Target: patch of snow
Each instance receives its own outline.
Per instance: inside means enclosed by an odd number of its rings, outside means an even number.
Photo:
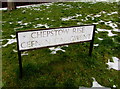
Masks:
[[[94,17],[100,17],[102,15],[97,14],[99,15],[95,15]]]
[[[64,10],[67,10],[71,8],[69,8],[64,8]]]
[[[108,32],[108,36],[114,36],[118,34],[114,34],[111,32],[112,30],[100,29],[98,27],[97,31],[107,31]]]
[[[21,56],[23,56],[28,55],[27,51],[26,51],[22,53]]]
[[[17,37],[14,35],[13,35],[9,35],[13,38]]]
[[[17,42],[16,39],[6,39],[9,41],[4,45],[1,47],[5,47],[9,44],[11,44]]]
[[[118,32],[120,32],[120,29],[113,29],[113,31]]]
[[[92,17],[92,20],[94,20],[94,17]]]
[[[22,23],[22,21],[18,21],[19,24],[22,25],[28,25],[30,23],[32,22],[26,23]]]
[[[105,25],[107,25],[113,28],[114,29],[119,26],[117,26],[117,24],[111,22],[113,21],[107,21],[109,22],[105,22]]]
[[[100,24],[98,23],[92,23],[95,24]]]
[[[101,11],[100,14],[102,14],[103,13],[104,14],[108,12],[102,11]]]
[[[49,54],[56,54],[56,51],[53,51]]]
[[[35,20],[39,20],[39,18],[35,18]]]
[[[49,28],[50,27],[46,24],[38,24],[36,25],[37,26],[33,25],[35,29],[36,28],[40,27],[45,26],[45,28]]]
[[[54,3],[44,3],[40,4],[35,4],[23,6],[19,6],[18,8],[28,8],[35,7],[39,7],[43,5],[46,6],[50,6]]]
[[[68,47],[68,45],[64,45],[61,47]]]
[[[9,22],[9,24],[13,24],[13,22]]]
[[[49,18],[46,19],[49,20]]]
[[[24,24],[20,24],[23,25],[28,25],[28,23],[22,23]]]
[[[114,12],[109,13],[106,15],[110,15],[117,14],[119,13],[116,11]]]
[[[23,10],[22,13],[25,13],[26,11],[27,10]]]
[[[95,31],[95,33],[98,33],[98,31]]]
[[[113,85],[113,88],[116,88],[116,85]]]
[[[102,20],[101,20],[98,22],[106,22]]]
[[[50,3],[43,3],[42,5],[49,7],[49,6],[53,5],[54,2]]]
[[[98,24],[103,22],[104,24],[113,28],[114,29],[115,29],[118,27],[117,24],[111,22],[113,21],[104,22],[106,21],[101,20],[96,23],[92,23],[94,24]]]
[[[13,29],[15,30],[20,29],[24,27],[22,26],[21,27],[17,27]]]
[[[57,51],[61,51],[64,52],[66,51],[60,48],[62,47],[58,46],[57,48],[53,47],[48,48],[52,51],[50,54],[56,54]]]
[[[2,43],[3,39],[0,39],[0,48],[2,48]]]
[[[7,10],[7,8],[0,8],[0,10]]]
[[[23,21],[18,21],[19,24],[23,23],[21,22]]]
[[[120,61],[117,57],[112,57],[113,61],[114,62],[110,62],[110,58],[108,61],[108,63],[105,63],[110,67],[107,69],[111,69],[120,70],[120,65],[119,67]]]
[[[96,47],[100,45],[98,44],[94,44],[95,47],[96,45]]]
[[[77,25],[80,25],[84,23],[78,22]]]
[[[73,7],[70,5],[66,5],[68,4],[59,3],[61,4],[57,4],[57,6],[62,6]],[[62,1],[63,0],[61,0],[61,1]]]
[[[49,6],[53,5],[54,2],[50,3],[48,3],[36,4],[29,5],[19,6],[15,7],[18,8],[28,8],[35,7],[39,7],[43,5],[45,6]],[[7,8],[0,8],[0,10],[7,10]]]
[[[81,19],[81,21],[86,21],[83,19]]]
[[[72,19],[72,17],[68,17],[66,18],[62,18],[62,21],[67,21],[71,19]]]
[[[93,80],[92,87],[105,87],[103,86],[102,86],[98,83],[94,77],[92,77]]]
[[[110,29],[109,31],[108,29],[108,36],[114,36],[118,34],[113,34]]]
[[[63,18],[60,19],[63,21],[67,21],[72,19],[76,17],[83,16],[80,14],[76,14],[76,16],[71,16]]]
[[[1,42],[5,39],[0,39],[0,43]]]
[[[100,38],[98,37],[99,40],[103,40],[103,38]]]
[[[82,14],[76,14],[76,17],[82,16]]]
[[[13,49],[13,52],[17,52],[17,50]]]
[[[33,10],[40,11],[42,10],[39,8],[33,8]]]
[[[85,21],[88,20],[87,16],[86,18],[85,16]]]

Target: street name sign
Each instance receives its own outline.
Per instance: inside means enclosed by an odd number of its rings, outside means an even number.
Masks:
[[[89,25],[85,26],[81,26],[73,27],[59,28],[51,29],[39,30],[23,31],[17,32],[17,40],[18,38],[17,42],[18,40],[19,50],[22,51],[31,49],[35,49],[40,48],[53,46],[67,44],[79,42],[91,41],[93,36],[94,26],[95,25]]]
[[[93,45],[94,37],[96,26],[97,25],[82,25],[80,26],[66,27],[58,28],[42,29],[35,30],[21,31],[16,32],[17,42],[18,53],[19,63],[21,75],[22,77],[22,68],[21,53],[22,51],[31,50],[42,48],[58,46],[62,45],[78,43],[83,42],[90,42],[90,44],[89,55],[91,56]]]

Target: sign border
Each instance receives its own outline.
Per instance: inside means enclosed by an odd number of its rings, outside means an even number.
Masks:
[[[67,43],[63,44],[65,43],[61,44],[55,45],[42,47],[34,48],[22,50],[19,50],[19,44],[18,33],[25,32],[34,31],[47,30],[56,29],[60,29],[58,28],[53,28],[41,29],[37,29],[33,30],[35,29],[32,30],[20,31],[18,31],[16,32],[17,44],[18,50],[22,52],[25,51],[35,50],[45,48],[53,47],[65,45],[72,44],[81,43],[88,42],[92,41],[94,37],[94,33],[96,28],[96,25],[92,24],[90,25],[81,25],[77,26],[63,27],[59,27],[62,28],[69,28],[83,26],[94,26],[93,30],[92,39],[92,40],[83,41],[70,43]]]

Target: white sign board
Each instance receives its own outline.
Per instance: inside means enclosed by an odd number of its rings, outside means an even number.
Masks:
[[[17,37],[19,50],[21,51],[30,49],[34,49],[39,48],[52,46],[66,44],[78,42],[91,41],[93,36],[94,25],[87,25],[83,26],[73,27],[61,28],[51,29],[43,30],[39,30],[25,31],[17,32]]]

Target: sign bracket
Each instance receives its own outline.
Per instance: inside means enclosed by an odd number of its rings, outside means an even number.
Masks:
[[[18,50],[18,56],[19,64],[19,68],[20,72],[19,70],[20,74],[19,77],[22,78],[22,62],[21,55],[21,51]]]
[[[96,27],[96,25],[94,25],[94,27],[92,39],[90,43],[89,54],[89,56],[92,56],[92,52],[94,43],[94,39]]]

